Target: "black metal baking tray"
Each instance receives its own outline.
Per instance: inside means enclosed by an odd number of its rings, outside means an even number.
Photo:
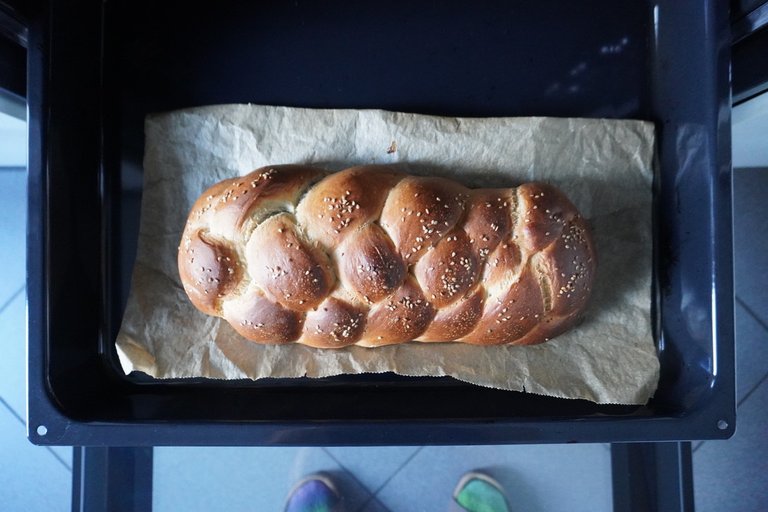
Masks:
[[[29,56],[30,155],[28,253],[29,383],[29,436],[33,443],[91,445],[317,445],[647,441],[726,438],[735,429],[734,354],[732,309],[730,119],[728,11],[726,2],[681,0],[615,2],[611,0],[516,2],[318,2],[290,1],[187,3],[112,0],[45,4],[31,22]],[[113,347],[126,299],[137,239],[144,114],[186,107],[234,102],[315,107],[375,108],[432,114],[470,116],[569,116],[646,119],[657,125],[659,164],[655,184],[654,319],[663,378],[655,397],[646,406],[612,406],[485,389],[446,378],[406,378],[393,375],[226,382],[201,379],[154,381],[141,375],[123,376]]]

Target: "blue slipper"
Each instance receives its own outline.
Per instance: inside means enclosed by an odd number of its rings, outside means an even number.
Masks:
[[[285,512],[343,512],[341,496],[332,482],[328,477],[320,474],[316,474],[305,478],[296,484],[290,492],[285,507]]]

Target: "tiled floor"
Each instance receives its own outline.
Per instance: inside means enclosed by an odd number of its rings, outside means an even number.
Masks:
[[[735,309],[737,372],[737,431],[729,441],[708,441],[694,446],[694,480],[697,512],[734,510],[743,511],[768,511],[768,218],[766,207],[768,196],[768,168],[746,168],[734,170],[734,213],[733,218],[734,234]]]
[[[25,355],[26,323],[25,257],[26,253],[26,172],[22,170],[0,169],[0,268],[4,269],[0,281],[0,510],[57,511],[70,510],[71,504],[72,449],[64,447],[51,448],[34,446],[26,440]]]
[[[510,493],[515,510],[575,510],[606,511],[611,509],[610,453],[606,445],[537,445],[531,446],[356,448],[164,448],[155,449],[154,510],[161,511],[189,510],[279,511],[292,484],[307,472],[326,471],[338,480],[351,511],[445,511],[453,487],[464,470],[484,469],[499,479]],[[768,337],[768,273],[768,216],[763,205],[768,193],[768,171],[744,170],[736,172],[736,203],[735,226],[737,293],[736,307],[738,386],[738,430],[730,441],[700,443],[695,446],[694,469],[697,511],[768,510]],[[68,510],[70,506],[71,449],[35,447],[25,439],[24,358],[25,322],[24,258],[25,244],[25,173],[0,170],[0,268],[4,269],[0,287],[0,462],[0,510]]]
[[[465,471],[480,469],[494,476],[508,491],[517,510],[611,511],[610,452],[604,445],[532,445],[527,446],[378,447],[370,448],[215,448],[155,448],[154,511],[161,512],[180,510],[210,511],[213,503],[221,510],[240,511],[279,511],[291,486],[306,474],[321,471],[329,473],[346,493],[348,512],[409,511],[447,511],[454,486]]]

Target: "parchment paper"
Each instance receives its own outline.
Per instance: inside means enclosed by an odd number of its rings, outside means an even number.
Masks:
[[[367,110],[322,110],[246,105],[228,105],[199,108],[149,116],[145,124],[144,186],[138,250],[129,300],[116,346],[125,372],[140,371],[157,378],[206,377],[224,379],[313,376],[389,371],[408,376],[449,376],[483,386],[606,403],[643,404],[652,396],[658,382],[659,364],[651,330],[651,193],[654,132],[652,124],[640,121],[542,118],[449,118]],[[241,338],[225,321],[198,313],[181,288],[176,261],[177,249],[188,212],[196,198],[213,183],[263,166],[283,163],[309,163],[335,170],[363,163],[391,164],[408,173],[451,177],[471,187],[508,186],[531,180],[543,180],[563,188],[594,228],[599,264],[592,300],[583,324],[546,344],[530,347],[479,347],[455,343],[435,344],[409,343],[372,349],[352,346],[341,350],[321,350],[298,345],[258,345]]]

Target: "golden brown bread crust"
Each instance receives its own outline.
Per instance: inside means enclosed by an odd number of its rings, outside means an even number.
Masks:
[[[445,178],[407,176],[384,166],[359,166],[333,174],[310,166],[284,165],[261,168],[248,175],[218,183],[205,192],[191,208],[177,256],[181,281],[192,303],[204,313],[225,318],[243,337],[259,343],[300,343],[319,348],[338,348],[354,344],[372,347],[411,341],[434,342],[455,341],[479,345],[534,344],[549,340],[573,326],[587,306],[597,261],[588,225],[562,191],[543,183],[530,183],[507,189],[470,189]]]

